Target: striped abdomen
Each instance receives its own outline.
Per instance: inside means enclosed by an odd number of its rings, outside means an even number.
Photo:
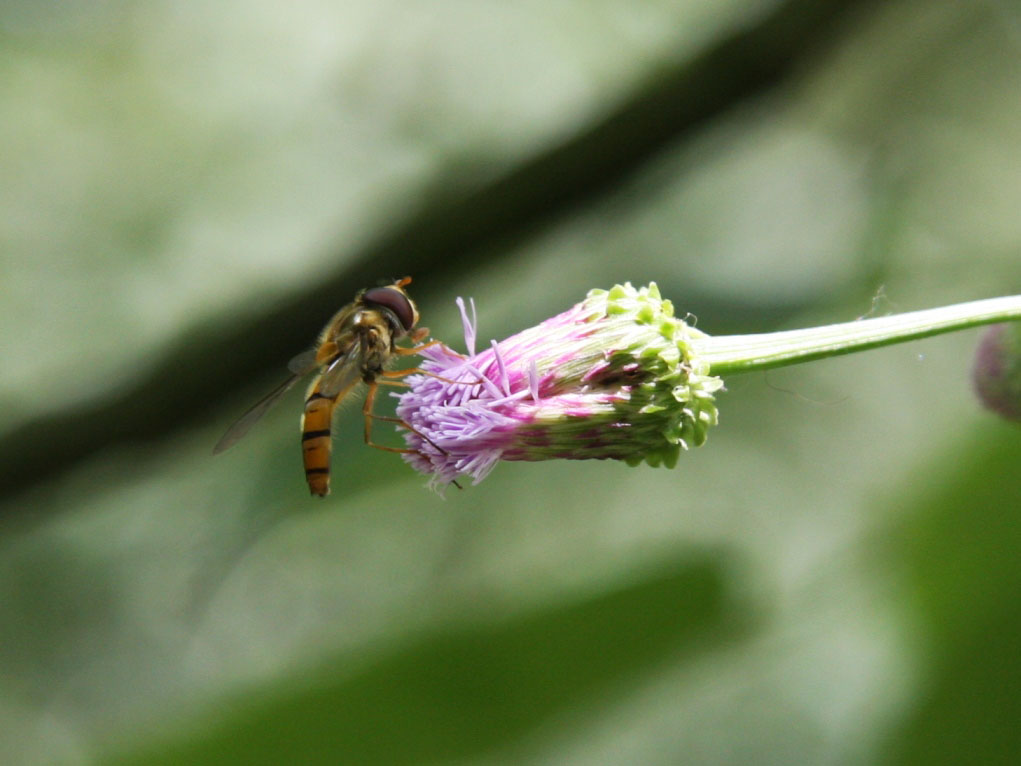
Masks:
[[[311,493],[322,497],[329,494],[331,445],[331,425],[337,397],[326,397],[319,393],[321,381],[317,380],[313,386],[306,401],[302,421],[302,438],[303,458],[306,477]]]

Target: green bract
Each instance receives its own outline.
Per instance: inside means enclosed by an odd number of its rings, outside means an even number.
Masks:
[[[609,372],[597,374],[597,378],[626,381],[630,384],[613,401],[614,421],[628,425],[632,451],[624,459],[633,466],[645,461],[651,465],[675,466],[680,450],[704,444],[709,428],[719,421],[714,395],[723,388],[723,381],[709,372],[708,366],[693,354],[691,339],[709,337],[676,317],[672,303],[662,298],[655,282],[636,290],[629,282],[608,290],[592,289],[582,305],[596,326],[590,356],[596,369],[601,362]]]

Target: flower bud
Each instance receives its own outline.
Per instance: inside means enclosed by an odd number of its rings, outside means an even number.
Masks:
[[[976,392],[985,407],[1008,420],[1021,422],[1021,321],[989,326],[984,332],[977,348],[972,376]]]
[[[662,299],[655,283],[637,290],[628,283],[608,290],[591,290],[585,300],[563,313],[474,354],[475,329],[459,299],[469,356],[465,357],[440,344],[423,350],[421,369],[428,374],[408,377],[409,389],[398,397],[397,415],[408,427],[405,440],[413,450],[404,458],[418,470],[432,475],[434,483],[446,485],[460,474],[471,475],[477,484],[500,460],[613,459],[673,467],[681,450],[702,444],[718,417],[713,395],[724,386],[693,353],[691,340],[707,336],[674,316],[672,303]]]

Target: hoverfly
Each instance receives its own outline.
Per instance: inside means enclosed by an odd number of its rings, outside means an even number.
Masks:
[[[410,428],[398,418],[375,415],[372,411],[378,384],[404,385],[392,379],[423,371],[417,368],[395,371],[384,370],[393,357],[412,355],[440,341],[433,341],[419,345],[428,334],[428,328],[416,328],[419,314],[415,304],[404,289],[412,280],[406,276],[390,285],[362,290],[328,322],[320,334],[316,347],[294,357],[288,364],[291,376],[249,409],[229,428],[213,449],[216,455],[234,444],[302,377],[318,369],[319,373],[309,389],[301,422],[304,468],[311,493],[322,497],[329,494],[332,416],[337,405],[361,381],[369,386],[363,407],[365,443],[379,449],[395,452],[409,452],[413,450],[375,444],[371,440],[372,420],[394,422]],[[395,343],[407,336],[414,345],[410,347],[398,347]]]

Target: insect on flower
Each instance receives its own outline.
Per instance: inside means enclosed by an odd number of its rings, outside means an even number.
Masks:
[[[384,369],[394,356],[413,355],[439,342],[420,343],[428,334],[428,328],[416,328],[419,317],[417,308],[405,289],[412,279],[406,276],[390,285],[362,290],[330,320],[321,332],[315,347],[294,357],[288,365],[291,375],[240,417],[226,432],[213,449],[216,455],[234,445],[300,378],[319,369],[307,396],[301,423],[304,468],[311,493],[322,497],[329,493],[332,418],[337,404],[361,382],[367,383],[368,389],[363,406],[365,443],[386,451],[404,453],[415,450],[374,444],[371,439],[372,421],[379,420],[396,423],[406,428],[411,427],[398,418],[375,415],[372,410],[379,384],[405,386],[397,378],[423,371],[416,368],[394,371]],[[407,336],[414,345],[410,347],[398,347],[396,342]]]

